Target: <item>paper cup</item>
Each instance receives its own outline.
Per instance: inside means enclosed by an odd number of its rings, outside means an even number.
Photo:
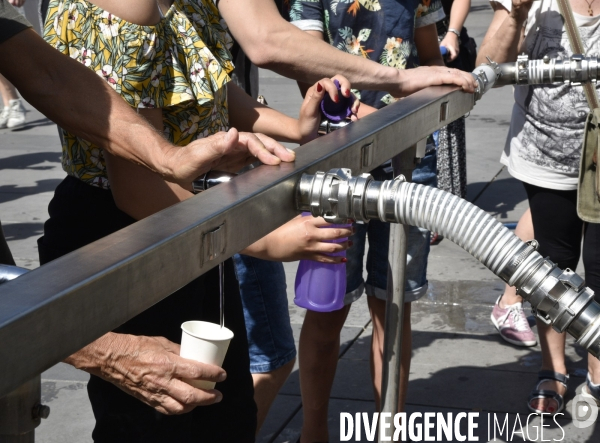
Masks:
[[[224,327],[222,328],[217,324],[201,321],[189,321],[182,324],[182,336],[180,352],[180,356],[184,358],[221,367],[227,351],[230,342],[234,335],[230,329]],[[215,382],[200,380],[190,380],[186,379],[185,381],[195,387],[202,389],[213,389],[215,386]]]

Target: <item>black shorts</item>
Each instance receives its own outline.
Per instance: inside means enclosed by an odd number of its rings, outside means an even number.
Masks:
[[[212,443],[255,442],[256,406],[253,399],[253,386],[249,367],[248,346],[241,302],[231,260],[226,261],[225,282],[236,282],[227,286],[225,297],[226,325],[235,333],[223,365],[227,373],[227,380],[215,386],[223,394],[223,400],[218,404],[197,408],[185,415],[165,416],[122,391],[118,387],[95,376],[90,377],[88,392],[96,421],[92,437],[95,442],[122,443],[180,443],[203,442]],[[135,221],[116,207],[111,192],[90,186],[73,177],[67,177],[57,188],[49,207],[50,218],[44,225],[44,236],[38,240],[40,260],[43,264],[127,226]],[[161,336],[177,343],[181,340],[181,324],[188,320],[219,321],[219,300],[218,269],[214,268],[173,294],[117,328],[115,332],[138,335]]]
[[[539,243],[539,251],[542,256],[548,257],[562,269],[568,268],[575,270],[582,255],[584,264],[586,285],[595,292],[595,300],[600,302],[600,224],[584,223],[577,215],[576,207],[577,191],[562,191],[538,187],[524,182],[530,206],[534,230],[534,237]],[[583,240],[583,255],[582,252],[582,238]]]

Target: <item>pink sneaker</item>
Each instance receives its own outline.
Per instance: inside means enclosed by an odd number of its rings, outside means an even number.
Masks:
[[[504,340],[514,345],[528,347],[535,346],[537,343],[535,336],[529,325],[521,303],[506,306],[506,308],[501,308],[499,304],[500,297],[495,304],[491,314],[491,321],[497,329]]]

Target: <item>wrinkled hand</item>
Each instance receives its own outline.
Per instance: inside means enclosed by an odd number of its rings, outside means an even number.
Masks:
[[[344,97],[351,97],[350,87],[350,83],[344,76],[338,75],[330,79],[328,77],[321,80],[307,90],[299,115],[299,127],[300,143],[303,144],[314,139],[318,136],[318,130],[322,117],[320,109],[320,104],[327,92],[333,101],[337,102],[339,92],[341,92]],[[360,104],[359,100],[355,100],[352,107],[351,121],[357,120],[357,114]],[[332,80],[337,79],[342,90],[338,91]]]
[[[315,218],[311,216],[298,216],[249,247],[244,253],[262,258],[279,261],[294,261],[304,259],[325,263],[343,263],[345,257],[334,257],[327,255],[345,250],[349,247],[349,242],[333,243],[329,241],[348,237],[352,235],[352,228],[333,228],[319,229],[331,225],[322,218]]]
[[[23,5],[25,2],[25,0],[8,0],[8,1],[12,6],[19,7],[23,6]]]
[[[459,42],[458,36],[452,32],[447,32],[443,39],[440,43],[440,46],[446,47],[448,51],[447,60],[451,61],[455,60],[458,55],[460,51]]]
[[[222,132],[195,141],[184,147],[172,147],[167,151],[163,164],[168,165],[165,172],[161,175],[166,179],[188,188],[191,182],[204,173],[212,169],[230,172],[237,172],[245,166],[258,160],[267,165],[276,165],[282,162],[292,162],[295,158],[294,152],[285,148],[279,143],[265,135],[240,132],[233,128],[226,132]]]
[[[403,96],[409,95],[430,86],[445,85],[456,85],[461,87],[463,91],[470,93],[474,92],[477,86],[476,80],[470,73],[451,68],[438,66],[423,66],[398,72],[402,74],[400,88]]]
[[[179,345],[161,337],[151,337],[109,333],[67,358],[65,362],[114,384],[119,388],[160,412],[169,415],[186,413],[198,406],[205,406],[221,401],[222,395],[219,391],[198,389],[182,381],[181,378],[220,382],[226,378],[226,373],[222,368],[185,359],[179,356]]]

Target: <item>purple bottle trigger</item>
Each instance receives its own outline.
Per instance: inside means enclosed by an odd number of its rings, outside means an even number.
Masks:
[[[334,83],[339,92],[338,97],[338,103],[334,102],[328,94],[326,94],[320,105],[323,114],[330,122],[339,122],[347,119],[352,113],[352,107],[354,100],[354,95],[350,93],[350,97],[344,97],[341,93],[341,87],[338,80],[334,78]]]

